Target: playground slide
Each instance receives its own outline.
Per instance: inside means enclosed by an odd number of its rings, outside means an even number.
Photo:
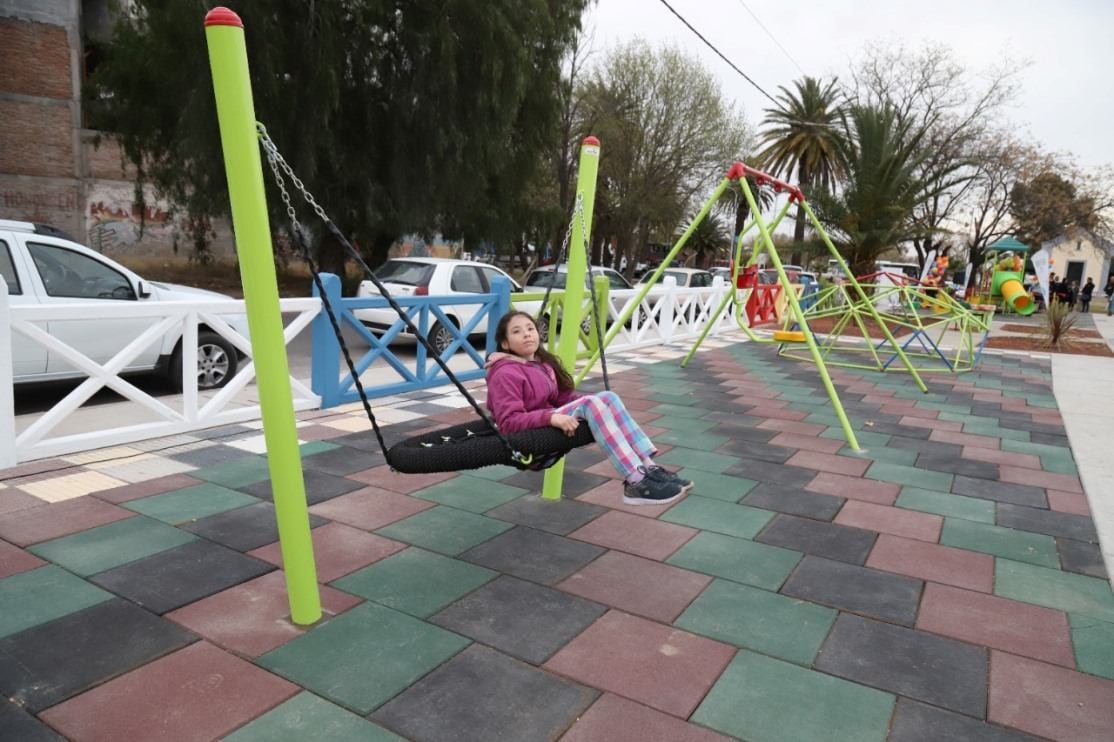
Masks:
[[[1013,308],[1017,313],[1023,316],[1031,315],[1035,310],[1036,306],[1032,298],[1018,279],[1009,279],[1002,283],[1000,289],[1002,295],[1007,304]]]

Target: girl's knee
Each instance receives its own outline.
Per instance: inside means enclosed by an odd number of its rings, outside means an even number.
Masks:
[[[618,396],[614,391],[607,391],[599,392],[597,396],[602,400],[608,403],[614,403],[620,401]]]

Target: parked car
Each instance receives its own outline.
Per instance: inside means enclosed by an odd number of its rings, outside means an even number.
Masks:
[[[566,287],[568,268],[563,263],[556,272],[553,266],[542,266],[530,272],[525,279],[526,290],[532,293],[544,291],[551,286],[556,290],[562,290]],[[601,275],[607,278],[610,291],[625,290],[634,288],[621,273],[611,268],[596,266],[591,266],[591,272],[593,276]],[[515,301],[515,308],[536,316],[541,307],[541,301]],[[539,330],[543,338],[548,336],[548,321],[543,317],[539,322]],[[580,326],[585,333],[591,332],[591,323],[585,318]],[[648,318],[645,309],[639,309],[640,322],[644,323]]]
[[[96,306],[135,302],[218,300],[233,301],[232,297],[200,289],[146,280],[105,256],[70,239],[68,235],[52,227],[19,221],[0,220],[0,272],[7,285],[9,302],[15,306],[90,303],[89,317],[76,320],[50,320],[42,323],[48,333],[100,365],[106,363],[156,321],[149,317],[98,319]],[[13,382],[20,384],[85,377],[85,373],[74,368],[62,355],[19,336],[13,338]],[[236,373],[240,356],[232,343],[202,323],[198,330],[198,388],[209,389],[224,386]],[[155,372],[165,374],[174,384],[181,384],[181,330],[175,329],[138,354],[124,372]],[[241,313],[220,316],[241,334],[248,337],[246,317]]]
[[[506,272],[495,266],[477,262],[456,259],[407,257],[390,259],[373,272],[391,294],[400,297],[490,293],[492,279],[499,275],[511,281],[513,292],[523,290]],[[374,333],[381,335],[389,330],[398,320],[397,314],[390,307],[359,309],[353,314]],[[481,307],[477,304],[462,304],[441,307],[449,321],[459,328],[471,320]],[[439,352],[443,352],[454,341],[453,331],[438,322],[429,328],[428,335],[429,343]],[[359,285],[356,296],[363,297],[379,296],[379,291],[371,280],[364,280]],[[476,337],[487,332],[487,318],[480,320],[474,330]],[[415,340],[405,327],[398,337]]]
[[[710,271],[690,268],[668,268],[663,271],[660,281],[667,277],[674,278],[679,288],[692,288],[711,287],[714,276]],[[639,283],[647,283],[654,273],[650,272],[643,276]],[[728,271],[728,281],[730,276]]]

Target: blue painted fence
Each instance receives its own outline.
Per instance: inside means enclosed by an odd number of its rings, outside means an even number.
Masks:
[[[417,342],[417,354],[413,360],[402,361],[390,349],[390,343],[401,334],[405,326],[400,317],[389,329],[378,336],[362,324],[353,314],[353,310],[371,308],[392,310],[384,297],[341,297],[341,281],[336,275],[324,273],[321,276],[326,295],[345,334],[349,351],[353,352],[352,339],[359,336],[361,351],[364,341],[371,347],[358,358],[353,357],[358,374],[362,376],[376,361],[388,364],[398,375],[399,381],[363,387],[369,397],[382,396],[443,385],[448,381],[444,373],[421,344]],[[461,349],[476,362],[476,368],[452,373],[462,381],[484,378],[484,357],[466,340],[486,318],[486,355],[495,349],[494,334],[497,321],[509,310],[511,283],[503,278],[495,278],[492,283],[492,293],[444,296],[396,297],[396,301],[423,335],[438,322],[453,329],[454,340],[440,356],[447,361]],[[327,314],[323,308],[312,324],[312,390],[321,397],[322,409],[360,400],[351,374],[341,359],[339,344]],[[477,313],[459,329],[446,315],[444,306],[479,305]],[[315,286],[314,295],[319,295]]]

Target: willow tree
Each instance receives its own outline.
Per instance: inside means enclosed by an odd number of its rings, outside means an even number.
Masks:
[[[498,237],[514,233],[513,214],[521,212],[520,193],[552,139],[559,112],[557,93],[561,59],[577,32],[586,0],[434,0],[418,3],[383,0],[242,0],[235,6],[244,21],[257,113],[284,154],[337,223],[361,245],[373,265],[384,258],[390,245],[406,231],[441,231],[449,236]],[[89,106],[95,126],[118,137],[126,156],[141,167],[142,176],[197,221],[228,214],[227,196],[199,4],[194,0],[133,0],[132,11],[117,24],[106,58],[92,76]],[[341,264],[335,251],[325,261],[336,270]]]

